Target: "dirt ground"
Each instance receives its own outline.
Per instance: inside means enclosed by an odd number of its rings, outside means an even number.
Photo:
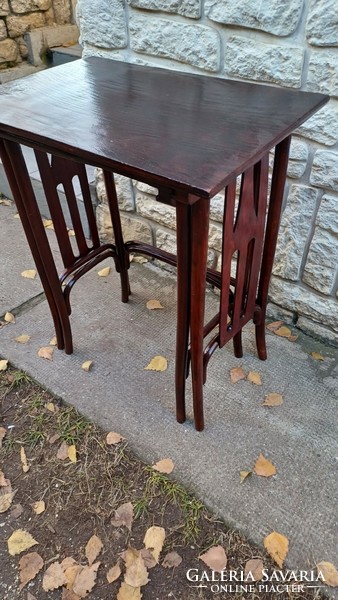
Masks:
[[[319,597],[318,591],[307,590],[299,593],[288,592],[258,591],[258,583],[254,583],[254,592],[236,591],[236,581],[230,591],[212,591],[210,582],[204,588],[187,579],[187,569],[198,569],[200,574],[205,570],[211,577],[211,571],[198,557],[212,547],[219,545],[223,547],[228,558],[227,569],[244,570],[247,561],[254,558],[262,559],[265,569],[277,568],[262,550],[254,546],[207,511],[203,504],[175,481],[174,476],[160,473],[136,458],[129,449],[127,440],[109,446],[106,442],[106,433],[44,390],[23,373],[9,367],[0,373],[0,425],[5,431],[0,452],[0,470],[10,482],[14,495],[10,506],[0,514],[0,600],[78,600],[79,596],[68,590],[65,583],[55,590],[43,591],[43,579],[46,571],[53,563],[60,563],[66,558],[74,559],[77,565],[88,565],[85,547],[94,534],[103,544],[95,560],[100,562],[96,579],[86,597],[91,600],[139,600],[142,594],[143,600],[209,600],[213,598],[260,600],[308,600]],[[149,581],[137,591],[126,587],[121,591],[126,566],[125,551],[129,548],[141,550],[146,532],[151,526],[162,527],[166,534],[158,564],[148,568]],[[44,563],[38,574],[20,590],[19,571],[22,557],[37,551]],[[32,535],[37,544],[19,554],[10,556],[7,541],[16,530],[24,530]],[[130,530],[124,525],[116,526],[116,511],[123,503],[132,503],[134,515]],[[178,566],[165,568],[162,563],[166,555],[174,550],[182,560]],[[107,571],[118,563],[122,572],[116,581],[108,584]],[[66,449],[75,446],[76,460],[71,453],[62,459],[56,455],[64,441]],[[34,509],[34,503],[43,501],[45,509],[37,515]]]

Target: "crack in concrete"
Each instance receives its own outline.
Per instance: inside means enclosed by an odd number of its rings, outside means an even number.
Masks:
[[[46,300],[46,297],[44,292],[40,292],[40,293],[17,306],[10,310],[5,312],[10,312],[15,316],[19,316],[24,314],[35,307],[36,306]],[[4,314],[0,316],[0,320],[4,321],[4,318],[5,314]]]

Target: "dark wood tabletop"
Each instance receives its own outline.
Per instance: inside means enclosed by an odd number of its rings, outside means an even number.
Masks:
[[[141,66],[100,58],[88,58],[46,70],[25,78],[0,86],[0,136],[56,150],[61,153],[69,153],[88,162],[162,186],[178,189],[205,197],[211,197],[227,184],[232,177],[240,173],[288,135],[327,101],[327,96],[273,87]]]

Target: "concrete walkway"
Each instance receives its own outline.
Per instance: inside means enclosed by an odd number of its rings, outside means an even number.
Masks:
[[[71,357],[55,349],[53,363],[37,357],[37,349],[48,344],[54,332],[47,304],[42,298],[39,280],[22,279],[20,271],[34,267],[19,220],[14,218],[14,207],[0,206],[1,281],[0,316],[9,310],[17,314],[16,322],[0,329],[0,357],[8,359],[17,367],[25,370],[41,384],[108,430],[117,431],[126,437],[135,453],[150,463],[169,456],[175,463],[174,477],[196,494],[228,524],[241,530],[251,539],[260,544],[265,536],[274,529],[290,538],[290,548],[287,562],[289,566],[309,569],[322,559],[338,564],[337,545],[337,482],[335,477],[338,457],[335,411],[338,397],[338,351],[302,336],[293,344],[268,332],[268,361],[260,362],[256,355],[252,325],[247,326],[244,337],[245,357],[240,360],[234,358],[231,345],[216,352],[210,363],[205,391],[206,429],[201,433],[195,432],[191,419],[191,400],[188,393],[189,420],[183,425],[176,424],[174,407],[175,279],[150,265],[132,265],[130,272],[132,295],[129,305],[121,304],[119,280],[114,271],[106,278],[99,278],[95,269],[78,282],[72,293],[73,313],[72,317],[75,351]],[[277,466],[277,475],[268,479],[254,475],[240,485],[239,471],[252,469],[261,452]],[[263,384],[260,388],[245,380],[233,385],[229,382],[229,370],[236,366],[260,372]],[[152,357],[159,354],[164,355],[169,361],[168,370],[162,373],[143,370]],[[272,409],[261,405],[268,392],[283,393],[284,405]],[[148,311],[145,305],[148,299],[159,299],[165,310]],[[32,337],[27,345],[19,345],[13,339],[20,334],[28,334]],[[216,309],[217,297],[208,293],[208,313]],[[325,355],[325,362],[315,361],[309,354],[313,349]],[[81,368],[82,361],[93,360],[92,372],[86,373]],[[49,231],[51,246],[57,251],[53,232]]]

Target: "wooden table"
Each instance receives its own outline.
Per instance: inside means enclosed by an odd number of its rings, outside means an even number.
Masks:
[[[138,251],[177,266],[176,414],[179,422],[185,421],[185,381],[191,364],[195,428],[203,430],[203,389],[208,361],[214,350],[233,338],[235,355],[242,356],[241,331],[250,318],[255,322],[258,356],[265,360],[265,311],[282,204],[291,132],[328,101],[327,96],[133,65],[104,59],[89,58],[64,65],[0,86],[0,153],[26,234],[52,313],[59,347],[71,353],[73,349],[69,317],[71,310],[69,298],[70,290],[79,277],[107,256],[112,256],[121,278],[122,301],[127,301],[130,291],[128,273],[130,251]],[[113,171],[158,187],[157,201],[176,207],[177,229],[177,256],[135,240],[123,242]],[[65,268],[59,278],[49,246],[21,149],[21,143],[34,149]],[[100,244],[85,171],[85,163],[103,168],[115,238],[115,244]],[[221,273],[207,267],[207,259],[210,198],[225,189],[225,200]],[[205,288],[207,280],[220,289],[220,311],[210,322],[204,325]],[[57,192],[60,183],[64,187],[79,252],[73,252]],[[73,187],[76,176],[80,180],[92,242],[85,238]],[[275,153],[267,220],[269,153],[274,147]],[[237,255],[237,276],[231,277],[231,260]]]

